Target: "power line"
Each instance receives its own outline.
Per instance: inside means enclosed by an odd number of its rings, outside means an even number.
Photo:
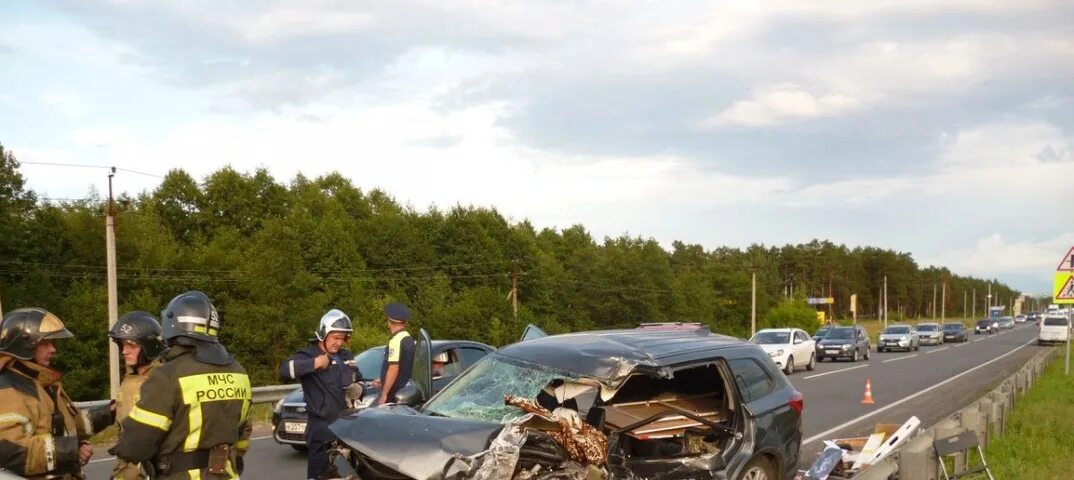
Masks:
[[[115,168],[115,170],[140,175],[162,179],[166,177],[154,174],[120,167],[115,167],[106,165],[90,164],[80,164],[68,163],[48,162],[20,161],[19,164],[33,165],[66,167],[79,168],[91,168],[110,169]]]
[[[342,273],[360,273],[431,270],[478,266],[485,265],[508,264],[513,262],[504,260],[502,261],[489,261],[449,264],[427,265],[400,267],[370,268],[358,269],[314,269],[304,271],[308,273],[319,273],[323,274]],[[76,264],[67,264],[40,262],[27,262],[15,260],[0,260],[0,264],[38,267],[42,266],[76,270],[106,270],[106,265]],[[228,269],[182,269],[162,267],[125,267],[117,266],[117,270],[124,270],[138,272],[173,272],[196,273],[232,273],[241,274],[242,270]],[[499,273],[489,275],[501,275]]]

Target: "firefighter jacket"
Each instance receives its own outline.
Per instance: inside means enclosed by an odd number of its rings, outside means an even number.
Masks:
[[[57,478],[68,479],[83,478],[79,461],[80,442],[90,436],[91,428],[60,385],[60,372],[33,362],[21,360],[7,355],[0,355],[0,468],[31,479]]]
[[[313,340],[307,349],[296,352],[290,359],[280,365],[280,379],[285,382],[301,381],[306,407],[311,421],[321,421],[326,425],[337,418],[347,406],[344,389],[360,379],[361,374],[355,365],[353,354],[348,349],[340,349],[338,353],[330,356],[329,368],[317,371],[314,367],[315,358],[325,354]]]
[[[128,367],[122,381],[115,407],[115,423],[122,428],[121,422],[125,419],[140,397],[140,390],[151,372],[163,363],[159,358],[145,365],[140,373],[137,368]],[[139,464],[126,462],[117,458],[115,467],[110,478],[118,480],[142,480],[146,478]]]
[[[140,398],[121,424],[122,434],[113,451],[118,458],[128,462],[149,462],[157,472],[155,479],[198,479],[221,478],[207,475],[205,459],[212,448],[227,444],[237,451],[227,463],[227,478],[237,479],[240,468],[238,463],[248,446],[251,425],[249,419],[252,396],[250,381],[245,369],[231,358],[214,364],[199,360],[198,346],[175,345],[165,353],[163,364],[152,371],[142,387]]]

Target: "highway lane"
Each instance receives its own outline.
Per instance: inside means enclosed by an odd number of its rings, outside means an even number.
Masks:
[[[930,425],[970,403],[1003,379],[1012,374],[1041,349],[1032,343],[1038,331],[1033,325],[1019,325],[1014,329],[990,336],[971,336],[971,342],[922,348],[916,352],[871,352],[871,360],[855,363],[844,361],[819,363],[813,372],[801,370],[790,376],[790,381],[803,393],[804,397],[802,468],[810,464],[823,439],[863,435],[870,432],[875,423],[901,423],[912,415],[918,416],[925,425]],[[248,455],[245,478],[264,479],[302,479],[305,474],[305,456],[288,447],[275,444],[266,428],[260,428],[254,435]],[[88,479],[106,479],[113,463],[99,447],[98,458],[86,468]],[[871,379],[875,405],[861,405],[866,377]]]

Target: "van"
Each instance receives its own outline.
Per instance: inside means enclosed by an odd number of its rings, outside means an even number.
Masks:
[[[1070,336],[1071,331],[1070,322],[1067,318],[1058,316],[1045,316],[1041,323],[1038,336],[1038,344],[1043,345],[1046,343],[1064,343],[1068,341]]]

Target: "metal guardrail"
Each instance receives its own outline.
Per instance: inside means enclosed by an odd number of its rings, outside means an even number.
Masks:
[[[277,385],[257,387],[252,388],[253,391],[252,400],[254,404],[263,403],[273,403],[281,399],[291,392],[300,387],[300,384],[289,384],[287,385]],[[79,409],[89,409],[106,406],[112,401],[110,400],[97,400],[93,401],[74,402]]]

